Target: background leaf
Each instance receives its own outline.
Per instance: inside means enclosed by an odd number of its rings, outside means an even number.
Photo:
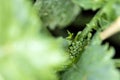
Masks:
[[[103,7],[103,5],[109,0],[72,0],[73,2],[86,10],[90,9],[95,10],[99,9],[99,8]]]
[[[36,11],[32,8],[32,6],[30,2],[26,0],[10,0],[8,1],[4,0],[0,0],[0,80],[58,80],[57,73],[57,71],[62,70],[67,63],[65,63],[67,59],[66,53],[64,49],[63,42],[64,41],[62,38],[56,39],[52,37],[49,35],[42,33],[41,29],[42,27],[41,22],[38,18]]]
[[[53,29],[57,26],[61,27],[60,28],[64,27],[74,20],[78,13],[79,13],[80,9],[79,7],[75,5],[69,0],[37,0],[35,4],[35,6],[39,12],[40,14],[39,15],[42,21],[45,26],[49,26],[52,30]]]

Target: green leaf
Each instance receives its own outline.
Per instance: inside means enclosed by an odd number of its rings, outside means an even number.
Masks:
[[[40,29],[41,23],[41,21],[37,18],[38,16],[36,15],[36,11],[30,6],[32,6],[30,2],[26,2],[25,0],[10,0],[6,2],[6,0],[0,0],[0,44],[6,44],[8,41],[8,43],[14,41],[15,41],[20,38],[22,37],[22,38],[26,37],[30,37],[38,35]]]
[[[87,24],[85,28],[79,35],[75,36],[78,38],[74,39],[70,39],[73,40],[70,46],[69,53],[75,54],[80,55],[77,59],[76,63],[72,63],[72,67],[64,72],[62,76],[62,80],[119,80],[120,78],[120,74],[115,68],[114,63],[112,59],[112,58],[114,51],[112,48],[108,49],[106,44],[103,46],[100,44],[101,42],[100,38],[96,38],[91,41],[93,42],[90,42],[90,37],[88,43],[90,43],[91,44],[87,44],[85,47],[80,47],[82,46],[81,43],[83,43],[84,43],[87,38],[88,34],[91,32],[92,32],[93,29],[97,31],[101,31],[107,28],[119,15],[117,9],[115,9],[116,4],[117,6],[120,5],[120,2],[116,0],[111,0],[113,1],[108,2],[104,7],[100,9],[90,22],[90,23]],[[79,50],[82,48],[83,50],[80,52]],[[106,62],[105,59],[103,58],[107,58]],[[79,44],[74,44],[77,43]],[[77,46],[78,48],[75,47]],[[99,36],[98,34],[97,36]],[[79,41],[80,43],[78,43]],[[72,45],[72,49],[71,47]],[[107,66],[107,70],[106,68]],[[93,59],[95,60],[92,60]]]
[[[117,9],[119,9],[119,7],[116,9],[115,6],[119,6],[120,4],[120,1],[116,0],[112,0],[109,2],[102,8],[97,12],[91,21],[87,24],[86,25],[86,26],[83,30],[79,36],[81,37],[79,38],[83,38],[83,39],[87,37],[90,32],[91,34],[92,30],[101,31],[102,31],[108,27],[109,27],[110,24],[118,17],[119,17],[120,14],[118,13]]]
[[[101,45],[99,40],[100,40],[99,38],[97,39],[98,38],[94,39],[94,37],[91,43],[85,50],[81,56],[78,62],[75,64],[62,75],[62,80],[120,80],[120,74],[115,68],[112,58],[114,53],[114,49],[113,48],[109,48],[108,50],[108,45],[103,45],[103,46]],[[99,41],[96,41],[97,40]]]
[[[46,34],[43,34],[41,30],[40,31],[41,25],[41,21],[39,20],[36,12],[29,1],[25,0],[7,0],[9,1],[4,0],[0,0],[0,80],[58,80],[57,71],[62,70],[67,63],[66,64],[67,57],[66,53],[67,54],[63,48],[64,48],[63,44],[64,40],[62,38],[56,39]]]
[[[37,0],[35,4],[36,9],[39,10],[39,15],[42,20],[43,24],[46,26],[48,26],[53,29],[57,26],[61,27],[60,28],[64,27],[74,20],[78,13],[79,13],[80,9],[79,7],[75,5],[69,0]]]
[[[86,10],[90,9],[95,10],[100,8],[104,6],[105,2],[106,4],[108,0],[72,0],[73,2]]]

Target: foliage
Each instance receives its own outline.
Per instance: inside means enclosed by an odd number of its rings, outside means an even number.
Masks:
[[[95,10],[102,7],[103,5],[104,7],[104,4],[109,0],[71,0],[76,4],[77,4],[85,9],[90,9]]]
[[[87,47],[81,56],[79,60],[76,64],[73,64],[72,68],[71,68],[62,75],[62,80],[75,80],[73,79],[78,80],[119,80],[120,78],[119,79],[119,74],[116,70],[113,62],[111,59],[111,57],[112,57],[114,53],[114,49],[112,48],[108,49],[108,45],[103,45],[103,46],[99,43],[101,43],[99,36],[98,38],[98,34],[96,40],[94,37],[90,45],[88,46]]]
[[[112,21],[116,19],[119,15],[118,9],[120,8],[120,7],[113,7],[113,5],[116,6],[120,5],[119,1],[115,1],[115,0],[108,3],[99,11],[98,12],[91,21],[91,22],[87,24],[85,29],[78,35],[73,39],[71,39],[72,41],[69,48],[68,49],[69,53],[75,54],[75,52],[78,56],[78,57],[72,60],[77,59],[76,63],[73,63],[71,68],[66,71],[62,76],[62,80],[74,80],[74,77],[77,80],[110,80],[119,80],[120,78],[120,73],[116,72],[114,64],[112,59],[110,58],[112,57],[114,53],[113,49],[108,50],[108,48],[99,44],[97,44],[101,42],[99,38],[97,39],[93,38],[93,39],[90,43],[90,36],[89,38],[85,38],[91,33],[93,29],[97,31],[101,31],[108,27],[110,25]],[[82,47],[82,43],[87,43],[86,46],[84,47]],[[119,61],[118,59],[117,64]],[[80,43],[77,42],[80,41]],[[110,67],[108,68],[107,65],[108,66]],[[107,66],[108,69],[107,69],[106,69]],[[75,47],[77,46],[78,48]],[[101,55],[101,60],[100,58]],[[98,34],[97,36],[99,36]],[[77,40],[76,38],[77,36]],[[77,52],[76,50],[77,48]],[[76,57],[76,55],[74,56]],[[105,58],[105,62],[104,60]],[[119,65],[118,63],[117,65]],[[87,42],[86,41],[87,39]],[[102,57],[103,56],[105,57]],[[103,64],[100,64],[101,63]],[[106,70],[108,71],[105,71]],[[105,73],[106,72],[108,73]]]
[[[115,67],[120,67],[120,60],[112,59],[115,54],[115,48],[107,44],[103,44],[103,40],[100,37],[100,33],[109,27],[120,15],[120,0],[110,0],[112,1],[104,0],[48,0],[38,0],[33,4],[27,0],[0,0],[0,80],[120,80],[120,71]],[[51,33],[47,27],[53,30],[56,34],[58,33],[55,28],[58,27],[62,30],[68,31],[64,27],[69,27],[68,25],[72,24],[72,22],[76,22],[76,18],[78,15],[82,16],[81,12],[85,10],[92,10],[97,12],[92,18],[89,23],[85,23],[86,25],[83,30],[79,31],[75,36],[75,33],[68,32],[69,36],[66,38],[58,37],[54,37]],[[115,42],[119,43],[119,40],[114,39]],[[80,20],[84,20],[88,18],[82,19]],[[71,28],[75,30],[75,27]]]
[[[39,28],[41,27],[40,22],[40,21],[36,15],[36,11],[33,10],[35,9],[32,9],[31,3],[24,0],[13,0],[5,1],[7,0],[4,0],[0,1],[0,11],[0,30],[1,28],[0,35],[0,76],[0,80],[57,80],[56,70],[57,71],[58,71],[63,68],[64,68],[65,62],[67,60],[67,56],[65,51],[64,50],[62,45],[64,40],[62,38],[56,39],[55,39],[49,35],[45,34],[42,34],[42,33]]]
[[[53,29],[55,28],[55,26],[63,27],[67,25],[72,21],[73,21],[80,10],[80,8],[72,3],[70,0],[37,0],[35,4],[35,6],[39,11],[40,14],[39,15],[41,18],[45,26],[48,26]]]

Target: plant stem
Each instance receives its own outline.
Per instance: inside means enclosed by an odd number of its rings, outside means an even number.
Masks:
[[[114,22],[110,25],[111,26],[107,28],[107,29],[102,32],[101,32],[100,36],[102,40],[104,40],[108,38],[116,33],[120,31],[120,17],[118,17],[115,22]]]

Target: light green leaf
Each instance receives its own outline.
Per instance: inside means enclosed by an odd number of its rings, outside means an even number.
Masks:
[[[30,6],[32,6],[30,2],[26,2],[25,0],[10,0],[6,2],[6,0],[0,0],[0,44],[4,44],[8,42],[8,43],[16,40],[22,37],[22,38],[24,37],[28,37],[37,35],[39,32],[41,24],[41,21],[39,20],[37,14],[36,16],[36,11]]]
[[[57,74],[56,74],[59,70],[63,69],[66,64],[67,57],[62,45],[64,40],[61,38],[57,39],[53,38],[48,35],[44,35],[39,28],[41,28],[41,24],[40,20],[39,20],[36,12],[32,7],[31,3],[29,1],[25,0],[0,0],[0,80],[58,80]]]
[[[120,80],[120,74],[115,67],[112,59],[110,58],[112,58],[114,53],[114,49],[112,48],[108,49],[108,45],[104,45],[102,46],[99,41],[94,41],[98,39],[93,39],[93,41],[85,50],[81,56],[78,62],[71,67],[73,68],[68,69],[68,72],[67,70],[64,74],[63,72],[62,79],[63,80]],[[100,40],[99,38],[98,40]]]
[[[69,0],[37,0],[35,4],[35,6],[37,9],[38,11],[39,9],[39,15],[42,20],[43,24],[46,26],[48,26],[53,29],[57,26],[61,27],[60,28],[64,27],[74,20],[78,13],[79,13],[80,9],[79,7],[75,5]]]
[[[109,0],[72,0],[73,2],[86,10],[90,9],[95,10],[100,8],[104,6],[104,4]]]

